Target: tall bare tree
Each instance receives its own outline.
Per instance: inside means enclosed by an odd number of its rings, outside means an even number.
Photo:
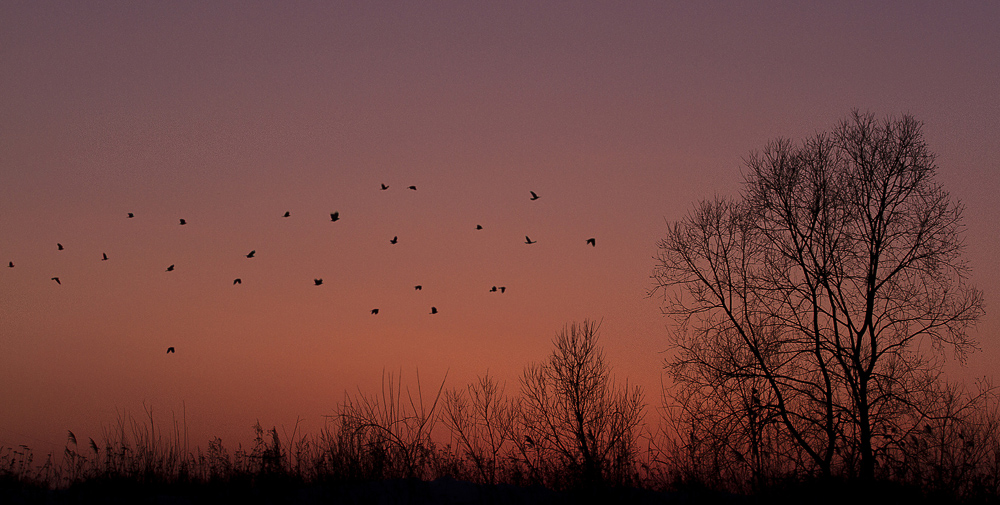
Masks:
[[[928,415],[930,393],[937,390],[946,350],[961,360],[977,346],[968,331],[983,312],[981,292],[966,282],[968,268],[962,257],[962,207],[935,180],[935,158],[924,142],[920,123],[909,116],[881,120],[856,111],[829,133],[820,133],[799,144],[777,139],[746,160],[747,175],[742,199],[701,201],[687,217],[671,225],[659,245],[653,292],[664,295],[663,311],[679,323],[672,337],[675,352],[666,365],[688,406],[705,405],[753,416],[758,429],[776,429],[776,436],[795,447],[804,465],[828,475],[838,469],[872,479],[880,452]],[[733,400],[732,396],[755,397],[751,402]]]

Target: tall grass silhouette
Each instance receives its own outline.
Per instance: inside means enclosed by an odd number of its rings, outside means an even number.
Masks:
[[[747,439],[738,429],[712,438],[701,423],[712,419],[691,419],[685,407],[664,403],[660,409],[648,410],[638,389],[619,386],[602,360],[593,321],[566,327],[553,340],[554,351],[545,361],[527,366],[516,389],[486,373],[464,387],[446,388],[447,375],[426,391],[418,371],[414,384],[404,382],[402,372],[384,372],[378,391],[347,393],[317,433],[302,433],[300,418],[290,430],[253,424],[248,446],[226,447],[219,437],[191,449],[184,418],[161,422],[147,404],[139,417],[122,410],[97,440],[68,432],[63,452],[38,458],[29,446],[0,447],[0,502],[76,503],[149,501],[157,496],[181,496],[204,501],[252,502],[407,501],[412,503],[469,502],[577,502],[581,500],[676,501],[763,499],[776,503],[793,502],[820,491],[828,500],[884,496],[930,502],[983,502],[1000,500],[1000,405],[988,384],[970,392],[954,386],[926,425],[902,436],[884,457],[877,482],[863,489],[846,474],[825,479],[802,471],[791,448],[775,446],[766,435],[759,440],[762,457],[752,462],[745,457]],[[880,486],[881,494],[871,492],[872,485]]]

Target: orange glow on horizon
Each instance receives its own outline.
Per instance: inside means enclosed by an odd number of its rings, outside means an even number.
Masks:
[[[966,205],[967,257],[988,304],[1000,296],[1000,272],[992,255],[1000,245],[997,105],[997,5],[864,8],[674,5],[667,3],[552,5],[449,2],[436,6],[355,4],[256,6],[161,4],[123,8],[77,3],[58,8],[29,2],[0,6],[0,29],[5,35],[0,83],[0,207],[0,446],[31,445],[39,452],[61,452],[66,430],[97,439],[124,409],[139,416],[146,404],[164,424],[184,417],[192,446],[214,437],[245,442],[254,423],[319,429],[347,392],[376,390],[384,372],[403,373],[403,383],[434,390],[447,373],[447,386],[461,388],[489,370],[515,394],[523,368],[548,356],[554,334],[572,321],[601,320],[601,343],[618,379],[643,386],[650,406],[658,405],[669,323],[648,293],[657,239],[700,198],[740,194],[742,158],[775,137],[799,139],[830,127],[856,107],[882,115],[909,113],[922,122],[945,189]],[[1000,317],[990,310],[977,329],[983,349],[958,375],[972,377],[990,374],[1000,346],[991,336],[1000,328]]]

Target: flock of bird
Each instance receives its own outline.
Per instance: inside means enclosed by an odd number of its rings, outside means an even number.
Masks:
[[[488,292],[498,292],[502,294],[506,291],[506,287],[493,285]],[[336,222],[341,218],[338,210],[330,214],[331,221]],[[586,244],[596,248],[596,238],[587,238]],[[525,244],[531,245],[538,242],[525,235]],[[529,191],[531,201],[538,200],[540,197],[533,191]],[[244,256],[250,260],[255,257],[256,250],[252,250]],[[317,278],[313,280],[315,286],[320,286],[324,283],[322,278]],[[166,268],[165,272],[171,272],[175,270],[175,264],[171,264]],[[232,285],[238,285],[242,284],[242,278],[235,278]],[[57,276],[50,279],[59,285],[62,284],[60,278]],[[432,305],[430,310],[430,314],[438,314],[438,309]],[[389,242],[394,245],[398,243],[398,236],[394,236]],[[384,191],[389,189],[389,186],[384,183],[380,185],[380,189]],[[167,354],[175,353],[175,347],[170,346],[167,350]],[[376,315],[380,312],[378,308],[374,308],[370,310],[372,315]],[[180,218],[178,224],[182,226],[187,224],[186,219]],[[61,243],[57,243],[57,249],[62,252],[65,248]],[[102,261],[110,260],[106,253],[102,253]],[[8,268],[15,268],[14,261],[8,261]],[[126,217],[130,219],[135,217],[134,212],[129,212]],[[283,214],[284,219],[291,216],[290,210]],[[407,189],[416,191],[417,187],[411,184]],[[415,290],[422,290],[422,285],[414,285]],[[477,224],[475,230],[484,230],[481,225]]]

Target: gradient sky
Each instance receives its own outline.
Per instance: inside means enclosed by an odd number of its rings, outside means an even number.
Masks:
[[[432,390],[448,371],[448,386],[461,387],[488,370],[514,391],[523,366],[544,359],[556,332],[573,320],[602,319],[602,344],[619,377],[644,386],[649,403],[657,404],[669,322],[648,295],[657,239],[700,198],[739,194],[742,158],[778,136],[799,139],[830,128],[856,108],[883,116],[910,113],[923,122],[926,141],[938,157],[938,181],[966,206],[966,253],[976,285],[985,292],[987,313],[975,331],[983,346],[958,376],[990,376],[1000,355],[1000,274],[996,260],[1000,235],[1000,2],[105,2],[0,1],[0,263],[0,306],[0,446],[28,445],[41,452],[62,451],[67,429],[96,440],[123,410],[140,415],[145,404],[163,424],[185,413],[192,446],[219,435],[228,443],[248,440],[252,423],[316,431],[347,391],[373,391],[385,369]],[[505,294],[487,292],[491,285],[507,286]]]

